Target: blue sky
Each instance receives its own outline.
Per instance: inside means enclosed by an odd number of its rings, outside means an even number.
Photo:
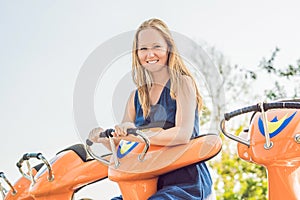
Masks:
[[[0,132],[1,136],[0,155],[0,168],[13,182],[19,175],[15,164],[25,152],[42,152],[49,158],[62,149],[80,141],[73,121],[73,93],[76,79],[83,64],[90,54],[100,45],[114,36],[124,32],[136,29],[141,22],[148,18],[157,17],[163,19],[172,30],[179,32],[197,41],[203,41],[221,51],[231,63],[248,68],[257,66],[262,57],[269,57],[276,46],[281,49],[276,62],[280,65],[294,64],[300,57],[300,42],[298,21],[300,17],[298,1],[287,0],[283,1],[240,1],[234,0],[220,1],[216,0],[208,1],[162,1],[154,0],[143,3],[139,1],[88,1],[70,0],[58,1],[52,0],[38,1],[30,0],[26,1],[0,0]],[[109,198],[113,193],[99,193],[100,189],[93,195],[99,195],[104,198]],[[112,184],[114,188],[113,192],[117,191],[116,185]]]

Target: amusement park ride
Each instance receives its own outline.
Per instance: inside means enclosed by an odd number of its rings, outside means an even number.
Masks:
[[[194,138],[187,144],[167,147],[150,145],[147,135],[147,131],[152,130],[159,131],[159,128],[149,128],[129,129],[128,134],[144,142],[126,141],[121,142],[119,146],[114,146],[112,135],[107,132],[101,133],[98,137],[108,137],[110,141],[112,152],[108,154],[102,154],[94,150],[97,144],[87,139],[85,144],[76,144],[59,152],[49,161],[40,153],[25,153],[16,165],[22,175],[13,185],[8,179],[3,172],[0,172],[0,192],[4,200],[73,200],[75,193],[84,187],[107,178],[118,183],[124,200],[139,200],[146,199],[156,192],[158,176],[179,168],[195,163],[211,159],[221,151],[222,141],[218,133],[209,133]],[[289,200],[300,199],[300,103],[293,101],[284,101],[286,102],[261,103],[226,113],[220,124],[222,133],[229,138],[238,142],[237,148],[239,157],[245,161],[264,166],[268,172],[269,200]],[[227,131],[226,123],[232,118],[252,111],[253,114],[248,128],[244,131],[243,135],[237,136]],[[32,167],[30,163],[32,159],[42,162]]]

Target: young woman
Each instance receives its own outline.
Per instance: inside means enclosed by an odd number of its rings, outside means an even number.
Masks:
[[[130,96],[127,104],[123,120],[121,124],[115,126],[115,132],[112,134],[118,139],[122,139],[127,135],[126,130],[129,128],[139,127],[153,123],[165,129],[157,133],[153,133],[149,138],[151,144],[169,146],[189,143],[190,139],[199,134],[199,112],[202,107],[202,99],[193,77],[178,53],[175,43],[167,26],[164,22],[158,19],[151,19],[142,23],[136,32],[133,44],[132,59],[132,76],[137,88]],[[210,174],[205,163],[201,162],[185,167],[181,168],[163,175],[159,177],[156,193],[148,199],[208,199],[212,198],[212,182]],[[94,129],[89,136],[92,138],[100,133],[102,129]],[[121,199],[121,197],[117,197],[116,199]]]

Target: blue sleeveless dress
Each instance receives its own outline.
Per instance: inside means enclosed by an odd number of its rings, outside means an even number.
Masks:
[[[209,171],[204,161],[199,163],[193,164],[176,170],[160,176],[158,180],[157,191],[154,195],[149,198],[149,200],[168,200],[166,199],[175,200],[200,200],[204,199],[209,196],[212,192],[212,180]],[[152,123],[161,125],[159,126],[165,129],[175,126],[176,106],[176,100],[173,100],[170,95],[170,79],[164,88],[158,101],[156,105],[151,106],[149,116],[145,119],[143,116],[143,111],[141,107],[140,103],[138,99],[138,91],[136,91],[134,101],[136,111],[136,115],[135,122],[136,127],[146,126]],[[195,110],[195,115],[194,128],[192,138],[199,135],[199,119],[197,110]],[[122,199],[121,196],[113,199],[115,200],[118,199]]]

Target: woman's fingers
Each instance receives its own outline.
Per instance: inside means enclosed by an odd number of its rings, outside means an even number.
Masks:
[[[103,130],[101,127],[97,127],[97,128],[92,129],[89,134],[88,138],[92,141],[94,142],[98,142],[99,138],[99,134],[104,131]]]
[[[118,137],[127,136],[127,129],[131,128],[135,128],[135,125],[131,122],[126,122],[115,126],[115,136]]]
[[[123,137],[127,136],[127,129],[131,128],[135,128],[135,125],[131,122],[126,122],[115,126],[115,131],[111,133],[114,137]],[[100,133],[104,131],[104,129],[100,127],[98,127],[91,130],[88,137],[91,141],[96,142],[100,142],[101,140],[100,136],[99,138]]]
[[[126,136],[127,134],[124,126],[120,125],[116,125],[115,128],[115,135],[114,136],[118,137],[122,136]]]
[[[118,137],[119,135],[119,133],[120,131],[118,126],[115,126],[115,132],[112,133],[112,134],[114,137]]]

